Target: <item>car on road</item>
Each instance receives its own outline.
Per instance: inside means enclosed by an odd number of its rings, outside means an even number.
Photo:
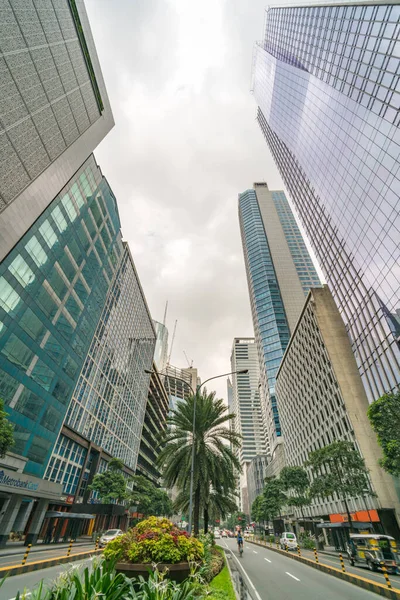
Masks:
[[[347,545],[347,554],[351,565],[365,565],[370,571],[376,571],[384,565],[388,572],[394,574],[398,574],[400,567],[400,549],[394,538],[390,536],[379,534],[350,534],[350,539]]]
[[[113,540],[124,533],[122,530],[118,529],[112,529],[107,531],[100,537],[99,544],[100,548],[105,546],[108,542]]]
[[[219,530],[215,530],[214,533],[214,539],[220,539],[221,537],[220,531]]]
[[[280,539],[280,545],[281,549],[286,550],[286,548],[289,550],[295,550],[297,547],[298,542],[297,541],[296,535],[292,532],[283,532],[283,533]]]
[[[221,536],[223,538],[227,538],[228,536],[227,532],[224,530],[223,529]]]

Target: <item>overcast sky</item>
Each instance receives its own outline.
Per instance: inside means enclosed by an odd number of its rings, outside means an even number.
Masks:
[[[265,180],[271,189],[282,189],[282,182],[255,119],[256,104],[249,90],[253,42],[262,37],[265,3],[261,0],[86,0],[86,5],[116,125],[94,153],[118,200],[124,238],[129,243],[153,318],[162,322],[166,299],[169,303],[167,322],[171,339],[174,322],[178,321],[171,362],[176,367],[187,367],[184,350],[197,368],[202,380],[229,371],[232,341],[235,336],[254,336],[237,213],[237,196],[256,181]],[[218,395],[226,399],[226,380],[221,378],[213,383]]]

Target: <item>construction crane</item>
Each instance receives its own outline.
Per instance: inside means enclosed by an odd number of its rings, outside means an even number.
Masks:
[[[189,362],[188,356],[187,355],[185,351],[183,349],[183,352],[185,356],[186,360],[188,364],[188,367],[191,368],[193,367],[193,359]]]
[[[175,321],[172,338],[170,347],[170,351],[167,362],[167,365],[171,364],[170,363],[172,352],[174,342],[176,331],[177,324],[177,320],[175,320]]]

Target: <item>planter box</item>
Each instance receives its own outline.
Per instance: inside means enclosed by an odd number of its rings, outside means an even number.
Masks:
[[[136,564],[124,562],[118,562],[115,566],[117,573],[121,572],[130,578],[136,578],[141,576],[148,580],[149,575],[149,571],[154,571],[153,565],[149,563],[140,563]],[[190,567],[188,562],[174,564],[160,563],[156,566],[159,572],[167,571],[166,577],[179,583],[185,580],[190,575]]]

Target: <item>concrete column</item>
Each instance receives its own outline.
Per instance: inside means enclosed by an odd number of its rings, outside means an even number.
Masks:
[[[27,534],[25,540],[25,545],[32,544],[36,544],[41,527],[43,523],[44,517],[48,507],[49,500],[41,498],[38,502],[34,515]]]
[[[8,540],[9,534],[13,529],[14,523],[20,507],[22,500],[22,496],[17,495],[13,495],[10,499],[1,523],[0,544],[0,548],[5,547]]]
[[[24,530],[30,514],[32,510],[33,506],[33,501],[26,501],[22,502],[17,516],[14,523],[14,530],[18,532]]]

